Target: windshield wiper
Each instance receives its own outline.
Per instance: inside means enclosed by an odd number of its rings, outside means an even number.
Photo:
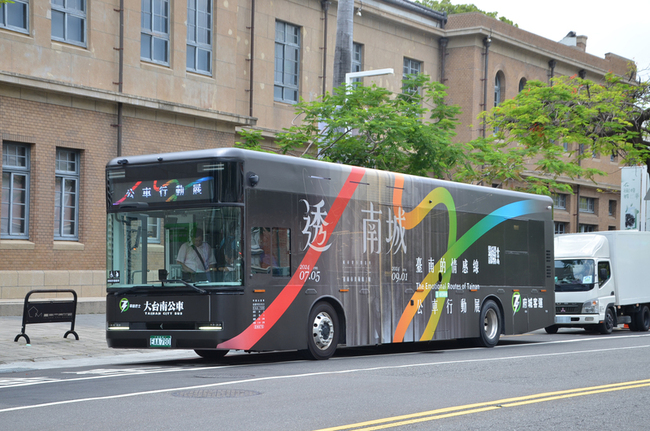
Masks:
[[[187,287],[191,288],[203,294],[207,294],[207,291],[187,282],[183,280],[171,279],[173,280],[167,280],[161,281],[161,287],[163,288],[167,287],[163,283],[168,282],[181,283]],[[124,290],[119,290],[121,291],[112,293],[116,295],[119,294],[123,294],[145,289],[147,290],[156,289],[158,287],[151,285],[139,285],[137,286],[133,286],[129,288]]]
[[[166,282],[170,282],[181,283],[185,285],[186,286],[198,291],[199,292],[205,294],[207,293],[207,291],[185,281],[180,279],[172,279],[170,280],[159,280],[161,281],[161,285],[164,289],[165,285],[163,284]]]

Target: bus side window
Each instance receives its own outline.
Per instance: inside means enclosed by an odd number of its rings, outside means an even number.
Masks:
[[[290,252],[290,229],[282,228],[276,228],[254,227],[251,232],[251,267],[253,273],[269,273],[275,276],[283,277],[291,275]]]
[[[611,275],[610,269],[609,262],[599,262],[598,265],[598,271],[599,287],[602,287],[609,279]]]

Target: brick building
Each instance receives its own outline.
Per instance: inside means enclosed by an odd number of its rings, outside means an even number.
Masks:
[[[0,129],[3,161],[0,246],[0,299],[23,298],[28,290],[40,288],[75,288],[80,296],[103,296],[106,278],[105,261],[105,164],[115,156],[233,146],[242,127],[262,130],[270,146],[274,133],[291,124],[295,117],[293,104],[300,97],[311,101],[332,88],[337,1],[303,0],[254,1],[114,0],[51,2],[47,0],[16,0],[0,7]],[[604,59],[587,54],[585,36],[557,43],[477,13],[448,16],[404,0],[365,0],[355,4],[353,69],[358,70],[393,68],[396,74],[363,79],[399,92],[403,72],[422,72],[448,85],[449,102],[462,106],[462,125],[457,128],[459,140],[467,141],[483,133],[475,117],[484,109],[516,94],[523,82],[534,79],[548,81],[550,76],[583,73],[596,82],[609,71],[622,75],[626,73],[628,60],[609,53]],[[559,231],[576,231],[578,224],[599,231],[618,226],[620,178],[618,161],[597,157],[589,162],[612,175],[598,179],[598,184],[573,182],[580,190],[582,212],[578,212],[574,196],[558,196],[555,214]]]

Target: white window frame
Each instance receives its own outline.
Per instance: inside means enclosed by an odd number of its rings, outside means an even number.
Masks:
[[[363,71],[363,44],[353,43],[352,62],[352,67],[351,72],[358,72]],[[352,82],[360,83],[364,81],[362,77],[352,78]]]
[[[589,197],[580,196],[579,207],[579,211],[585,213],[595,213],[595,198]]]
[[[0,237],[4,239],[29,239],[30,188],[30,166],[31,162],[30,151],[30,147],[26,145],[12,142],[3,142],[2,165],[2,191],[0,231]],[[16,176],[21,176],[25,178],[25,186],[24,201],[20,202],[14,202],[14,195],[15,189],[14,185]],[[24,206],[24,218],[23,231],[14,231],[14,218],[16,215],[16,205],[20,205]],[[24,150],[24,155],[20,154],[19,150]],[[17,163],[20,159],[24,163]]]
[[[562,194],[554,193],[552,196],[554,203],[555,208],[557,209],[566,210],[567,206],[566,207],[567,196],[566,194]]]
[[[300,27],[281,21],[276,21],[275,42],[274,92],[274,100],[287,103],[297,103],[299,99],[300,53],[300,46],[301,42]]]
[[[212,40],[213,6],[212,0],[188,0],[187,3],[187,54],[186,67],[188,71],[208,75],[212,75],[212,65],[213,59]],[[207,68],[203,68],[199,67],[199,58],[202,53],[207,55]],[[202,37],[206,32],[208,36]],[[200,8],[205,8],[205,10],[200,10]]]
[[[79,194],[80,172],[80,153],[76,150],[61,148],[57,148],[55,162],[55,199],[54,240],[78,240],[79,216]],[[71,208],[74,212],[72,218],[66,218],[66,210]],[[72,229],[66,229],[67,224],[72,224]],[[73,191],[69,191],[67,186],[71,186]],[[73,194],[72,198],[69,197]]]
[[[141,52],[140,56],[141,60],[162,65],[169,66],[170,62],[170,0],[141,0]],[[160,59],[156,57],[156,44],[164,43],[164,59]],[[145,55],[145,48],[149,50],[149,56]]]
[[[54,16],[58,13],[63,15],[63,37],[56,36],[52,33],[51,37],[54,40],[84,47],[87,47],[87,9],[86,0],[51,0],[52,26],[52,32],[55,30],[54,20]],[[69,25],[69,20],[76,19],[81,22],[83,27],[81,36],[82,40],[71,39],[68,33]],[[73,3],[78,3],[81,8],[74,7]]]
[[[409,75],[418,74],[421,72],[421,68],[422,62],[417,60],[412,59],[404,56],[403,63],[403,77],[405,78]]]
[[[554,233],[557,234],[563,234],[567,233],[566,231],[566,227],[567,223],[565,222],[556,222],[558,221],[554,222]]]
[[[14,0],[10,3],[0,4],[0,28],[2,28],[27,34],[29,33],[29,0]],[[22,15],[24,19],[24,27],[20,26],[15,26],[9,23],[12,17],[12,11],[14,14],[18,7],[22,8]]]

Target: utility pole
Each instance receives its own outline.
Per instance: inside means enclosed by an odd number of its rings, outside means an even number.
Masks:
[[[339,0],[337,12],[337,27],[335,51],[333,81],[333,88],[339,87],[345,80],[345,74],[351,72],[352,64],[353,36],[354,0]]]

